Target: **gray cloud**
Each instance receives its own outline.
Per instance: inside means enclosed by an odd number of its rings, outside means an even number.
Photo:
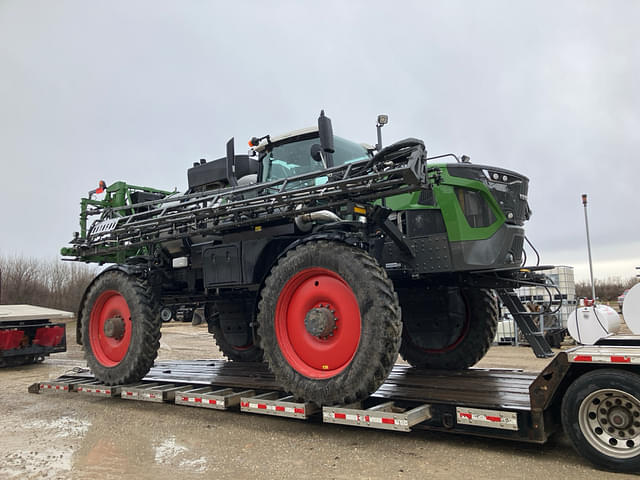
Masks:
[[[78,200],[101,179],[184,190],[188,166],[199,157],[221,157],[226,139],[234,135],[240,147],[252,134],[277,133],[313,124],[320,108],[325,108],[340,135],[373,143],[375,114],[387,112],[392,120],[384,132],[386,143],[411,135],[424,138],[431,153],[468,153],[474,162],[498,165],[527,174],[531,180],[530,201],[535,214],[528,226],[529,236],[545,255],[562,264],[586,257],[580,193],[589,192],[593,244],[607,263],[625,271],[601,268],[607,274],[631,275],[640,258],[636,245],[640,230],[635,212],[638,171],[635,158],[640,146],[639,51],[635,40],[640,4],[630,1],[602,2],[310,2],[239,2],[234,4],[207,2],[52,2],[4,1],[0,5],[0,198],[2,203],[0,251],[52,257],[77,228]]]

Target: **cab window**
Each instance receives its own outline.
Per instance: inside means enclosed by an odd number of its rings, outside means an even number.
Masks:
[[[323,165],[312,158],[310,152],[312,145],[319,142],[317,135],[313,137],[277,145],[268,150],[262,159],[262,182],[269,182],[324,169]],[[334,144],[335,152],[333,156],[334,166],[338,166],[348,163],[369,158],[367,150],[360,145],[340,137],[334,136]]]

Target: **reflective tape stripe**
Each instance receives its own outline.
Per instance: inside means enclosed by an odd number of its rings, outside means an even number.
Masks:
[[[274,405],[261,403],[245,402],[241,402],[241,407],[244,408],[255,409],[273,412],[295,414],[305,414],[305,409],[298,407],[294,407],[282,405]]]
[[[194,403],[206,404],[215,405],[218,403],[216,399],[208,399],[200,397],[190,397],[182,396],[181,399],[183,402]]]
[[[640,358],[624,355],[612,355],[608,354],[598,355],[591,355],[569,354],[569,361],[575,363],[640,363]]]
[[[460,425],[466,425],[514,430],[518,430],[517,417],[517,413],[513,412],[488,410],[464,407],[456,407],[456,422]]]

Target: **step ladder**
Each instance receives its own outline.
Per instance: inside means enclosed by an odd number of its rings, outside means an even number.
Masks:
[[[502,302],[507,308],[513,317],[519,329],[520,329],[532,348],[537,358],[546,358],[553,357],[554,353],[542,333],[538,331],[532,319],[533,316],[541,314],[538,312],[529,312],[522,303],[516,292],[512,288],[497,289],[497,292]]]

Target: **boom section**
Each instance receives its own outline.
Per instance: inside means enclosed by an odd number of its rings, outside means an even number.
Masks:
[[[72,248],[65,249],[65,255],[74,260],[87,260],[93,257],[174,240],[183,239],[196,235],[205,236],[226,234],[290,220],[297,216],[321,210],[337,210],[352,203],[367,204],[382,198],[429,188],[432,182],[426,163],[426,151],[422,142],[417,141],[414,145],[388,155],[377,155],[369,159],[291,177],[267,183],[173,196],[116,208],[94,207],[86,213],[100,218],[92,223],[85,238],[80,236],[71,241]]]

